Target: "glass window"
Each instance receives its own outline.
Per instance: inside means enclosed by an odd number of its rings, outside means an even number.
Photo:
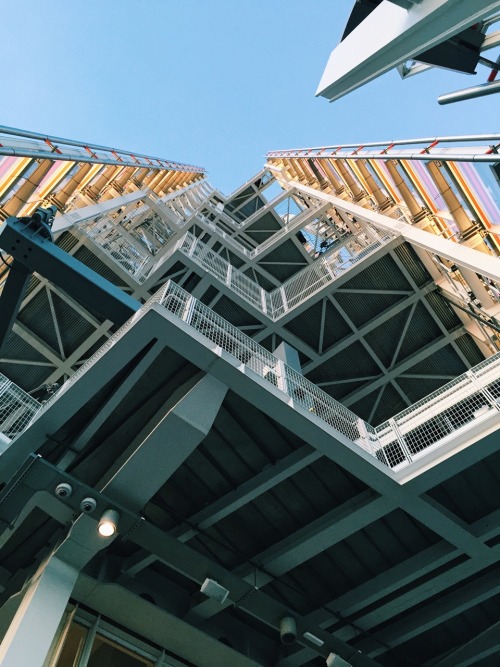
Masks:
[[[53,667],[76,667],[82,650],[87,633],[87,630],[83,626],[73,623],[69,629],[64,642],[59,658]]]
[[[153,667],[152,663],[134,654],[130,651],[113,643],[106,638],[98,635],[94,642],[87,667]]]
[[[88,660],[83,657],[84,646],[88,635],[88,629],[73,621],[67,633],[61,650],[55,661],[50,663],[51,667],[153,667],[153,662],[136,654],[132,649],[126,648],[102,635],[97,634],[93,642]]]

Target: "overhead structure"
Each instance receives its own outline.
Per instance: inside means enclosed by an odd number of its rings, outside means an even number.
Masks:
[[[155,192],[164,194],[203,178],[204,172],[202,168],[123,150],[31,132],[0,125],[0,157],[0,185],[0,221],[9,216],[28,216],[42,204],[53,204],[61,211],[113,198],[146,185]]]
[[[33,270],[0,356],[0,663],[4,667],[98,667],[116,664],[125,667],[310,667],[332,665],[403,667],[491,667],[498,664],[499,567],[500,285],[500,191],[498,180],[500,134],[271,151],[262,170],[227,197],[193,168],[157,170],[148,183],[131,179],[121,191],[110,185],[81,190],[58,209],[48,238],[25,233],[34,199],[4,220],[0,235],[5,274],[12,276],[16,261]],[[44,195],[44,183],[31,180],[45,209],[61,196],[57,187]],[[6,205],[30,178],[5,190]]]
[[[403,78],[422,72],[432,67],[439,67],[474,75],[478,65],[486,66],[489,70],[482,85],[440,97],[440,104],[491,94],[499,90],[494,80],[498,71],[498,61],[495,54],[493,61],[489,53],[500,45],[500,2],[496,0],[475,0],[471,3],[460,0],[356,0],[339,45],[332,51],[315,95],[325,97],[330,101],[334,101],[392,69],[396,67]]]

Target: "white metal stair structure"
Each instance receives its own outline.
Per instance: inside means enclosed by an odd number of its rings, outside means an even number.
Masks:
[[[472,429],[476,438],[481,436],[480,426],[483,422],[488,432],[500,425],[500,352],[382,424],[375,428],[352,412],[203,304],[170,280],[143,308],[142,313],[155,304],[163,306],[190,327],[243,363],[245,367],[285,393],[295,405],[304,408],[312,419],[316,417],[391,469],[398,471],[439,448],[451,445],[454,450]],[[2,376],[0,380],[0,432],[8,436],[20,434],[34,416],[39,417],[39,411],[45,411],[58,397],[57,393],[43,406]],[[85,370],[90,367],[137,318],[131,320],[71,377],[69,385],[74,384]]]

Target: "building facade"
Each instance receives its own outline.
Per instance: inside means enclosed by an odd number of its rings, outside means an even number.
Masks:
[[[9,322],[0,353],[0,523],[0,664],[11,667],[189,666],[414,665],[490,667],[499,663],[498,612],[500,358],[499,135],[272,151],[262,170],[228,197],[213,187],[197,166],[1,127],[0,196],[3,323]],[[35,210],[52,204],[57,208],[50,239],[33,226]],[[17,272],[26,269],[26,286],[18,304],[11,295]]]

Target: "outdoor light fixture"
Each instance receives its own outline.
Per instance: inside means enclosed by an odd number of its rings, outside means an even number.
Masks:
[[[203,593],[208,597],[217,601],[223,604],[226,600],[228,596],[229,591],[217,582],[207,577],[199,590]]]
[[[280,636],[282,643],[286,644],[290,644],[296,641],[297,637],[297,629],[295,619],[292,617],[283,617],[280,621]]]
[[[119,515],[117,511],[112,509],[107,509],[102,515],[99,522],[98,527],[98,532],[100,536],[105,537],[110,537],[117,532],[117,526],[119,518]]]
[[[313,634],[308,631],[306,631],[302,634],[303,638],[307,640],[313,644],[319,647],[323,645],[324,641],[320,638]]]

